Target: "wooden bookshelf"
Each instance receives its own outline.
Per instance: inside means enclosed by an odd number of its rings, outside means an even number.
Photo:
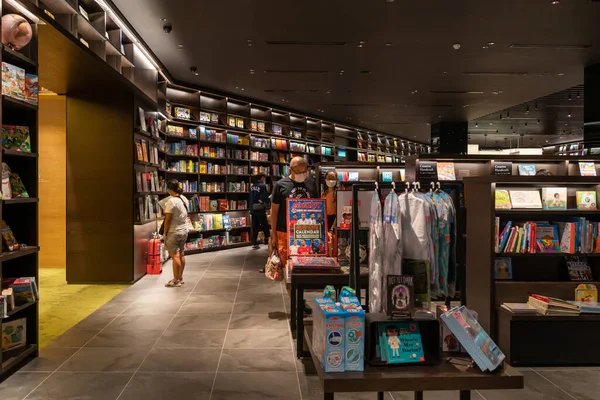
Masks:
[[[13,172],[19,175],[30,197],[22,198],[3,199],[0,208],[0,217],[11,229],[18,243],[26,246],[14,251],[2,250],[0,254],[0,280],[7,278],[34,277],[39,286],[38,263],[38,151],[38,105],[3,95],[0,116],[3,125],[14,125],[27,126],[29,130],[31,149],[31,153],[3,149],[0,156],[0,161],[7,164]],[[20,306],[8,311],[7,317],[0,320],[0,329],[8,322],[22,318],[26,319],[26,346],[4,351],[0,350],[0,381],[24,364],[25,360],[38,356],[39,331],[38,308],[39,304],[35,302]],[[26,73],[38,75],[38,55],[37,51],[38,35],[38,26],[30,21],[32,27],[33,35],[31,42],[20,51],[16,51],[6,46],[1,46],[1,61],[25,69]],[[8,3],[3,1],[3,15],[10,13],[21,14]]]
[[[495,253],[495,217],[499,218],[501,231],[507,222],[541,221],[554,223],[571,221],[579,217],[584,217],[589,221],[600,222],[600,212],[573,209],[576,203],[575,192],[579,190],[600,192],[600,184],[596,178],[569,176],[483,176],[464,179],[467,216],[466,295],[467,305],[478,313],[478,321],[492,336],[507,355],[509,361],[519,365],[552,364],[552,357],[543,355],[552,353],[550,348],[539,348],[540,344],[535,342],[536,335],[523,335],[516,332],[539,332],[543,330],[557,332],[568,341],[576,339],[567,332],[584,337],[600,335],[600,323],[591,320],[585,315],[568,319],[551,317],[518,317],[509,313],[503,314],[499,307],[504,303],[526,303],[529,295],[533,293],[570,300],[574,299],[574,290],[581,283],[590,283],[600,287],[600,253],[574,254],[586,256],[596,281],[590,282],[570,281],[564,257],[573,254],[555,253]],[[544,210],[538,209],[495,210],[495,189],[539,190],[544,187],[567,187],[567,210]],[[512,266],[512,280],[495,280],[494,262],[497,257],[510,257]],[[555,362],[575,363],[578,358],[582,364],[590,364],[584,353],[574,354],[567,358],[554,358]],[[569,325],[560,325],[567,320]],[[537,325],[543,322],[546,326]]]

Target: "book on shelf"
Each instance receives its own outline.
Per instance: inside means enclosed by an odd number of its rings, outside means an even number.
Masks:
[[[5,125],[2,125],[2,145],[4,149],[30,153],[31,151],[31,145],[30,138],[29,127],[25,126]]]
[[[11,173],[9,180],[12,194],[12,198],[29,198],[29,195],[18,173]]]
[[[39,89],[39,79],[37,75],[33,74],[26,73],[25,75],[24,96],[24,100],[28,103],[35,105],[39,104],[38,103]]]
[[[567,187],[545,187],[541,189],[542,205],[544,210],[567,210]]]
[[[569,303],[578,306],[581,314],[600,314],[600,303],[596,302],[580,301],[569,301]]]
[[[2,61],[2,95],[14,98],[20,100],[25,100],[25,71],[24,69]]]
[[[191,111],[189,108],[181,107],[174,107],[175,117],[179,119],[187,120],[191,120]]]
[[[27,322],[26,318],[20,318],[12,321],[2,322],[1,326],[2,334],[2,350],[4,351],[17,348],[22,347],[26,345],[26,328]]]
[[[536,174],[536,168],[534,164],[519,164],[518,167],[518,171],[520,176],[535,176]]]
[[[508,190],[496,189],[495,192],[495,209],[501,209],[510,210],[512,207],[512,205],[510,197]]]
[[[540,196],[540,192],[537,190],[509,190],[512,208],[515,209],[542,209],[542,204]]]
[[[577,191],[576,194],[577,210],[597,210],[597,193],[594,191]]]
[[[145,114],[144,110],[140,107],[138,107],[139,121],[140,126],[140,130],[145,131],[143,132],[147,131],[146,120]]]
[[[1,222],[2,247],[3,250],[12,251],[18,250],[20,246],[19,245],[10,227],[3,219]]]
[[[184,135],[184,128],[180,126],[171,125],[167,125],[167,134],[173,136],[179,136],[183,137]]]
[[[452,181],[456,180],[455,167],[453,162],[437,162],[437,168],[438,180],[443,181]]]
[[[142,138],[141,142],[143,161],[145,162],[149,162],[148,153],[147,141],[143,139]]]
[[[574,301],[593,302],[598,302],[598,291],[596,285],[592,284],[584,284],[582,283],[577,286],[575,290]]]
[[[519,315],[533,315],[538,313],[537,308],[534,307],[527,303],[503,303],[500,307],[514,314]]]
[[[581,176],[597,176],[594,162],[579,162],[580,177]]]
[[[512,261],[510,257],[499,257],[495,259],[494,265],[495,273],[495,280],[510,280],[513,278],[512,267]]]
[[[137,161],[142,161],[144,160],[142,144],[141,141],[137,140],[135,141],[136,153],[136,157]]]
[[[565,261],[569,275],[569,279],[572,281],[593,281],[593,276],[592,271],[586,256],[566,256]]]
[[[387,287],[386,312],[391,319],[411,319],[415,304],[414,292],[415,282],[415,277],[411,275],[388,275],[385,283]]]
[[[529,297],[528,304],[537,309],[540,314],[549,316],[572,315],[579,315],[580,313],[579,307],[561,299],[541,295],[532,293]]]

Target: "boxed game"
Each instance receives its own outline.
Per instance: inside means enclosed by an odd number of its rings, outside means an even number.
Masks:
[[[313,323],[313,350],[325,372],[345,372],[344,357],[345,316],[344,311],[334,303],[331,299],[315,298],[315,305],[313,313],[314,318]]]
[[[345,351],[344,355],[346,371],[364,371],[364,365],[365,329],[365,313],[358,298],[354,296],[340,297],[341,308],[345,311]]]

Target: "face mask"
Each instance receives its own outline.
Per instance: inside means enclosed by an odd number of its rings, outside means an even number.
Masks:
[[[293,180],[298,183],[302,183],[306,180],[307,176],[307,173],[302,173],[300,174],[294,174],[294,176]]]
[[[329,187],[335,187],[337,183],[337,181],[333,180],[326,180],[326,185]]]

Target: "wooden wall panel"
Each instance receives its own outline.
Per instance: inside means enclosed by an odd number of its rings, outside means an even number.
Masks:
[[[133,95],[129,89],[116,87],[107,88],[94,87],[84,93],[75,93],[67,98],[67,282],[72,283],[129,283],[133,281],[133,207],[132,203],[133,193]]]
[[[39,242],[40,246],[39,267],[53,267],[66,268],[66,96],[40,96],[39,103],[39,208]]]

